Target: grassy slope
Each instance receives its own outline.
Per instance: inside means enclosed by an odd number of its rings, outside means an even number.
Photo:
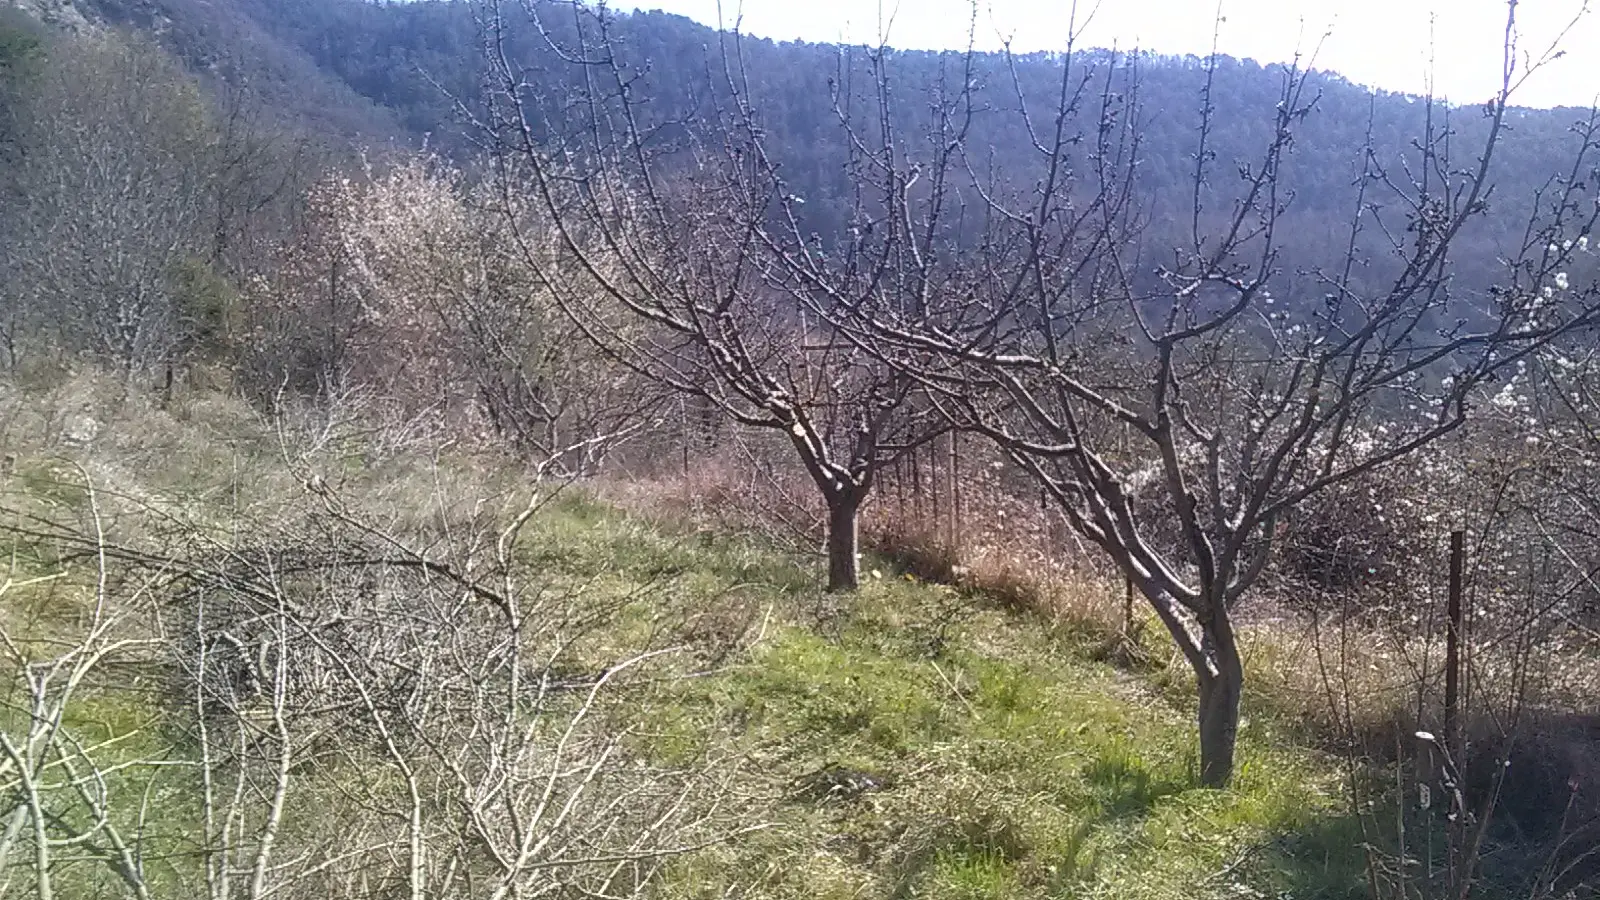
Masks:
[[[1333,765],[1257,723],[1244,729],[1237,789],[1226,793],[1194,789],[1193,727],[1178,697],[1163,696],[1133,677],[1090,659],[1087,645],[1070,631],[1049,629],[1030,615],[1002,611],[942,587],[892,577],[872,581],[857,598],[823,597],[810,586],[811,562],[784,557],[742,538],[675,535],[600,506],[573,501],[536,536],[550,562],[581,578],[610,572],[621,589],[671,576],[668,584],[717,602],[736,594],[759,611],[748,625],[756,639],[748,654],[710,676],[686,682],[672,715],[657,719],[648,748],[657,755],[739,751],[748,755],[748,792],[758,802],[771,802],[768,831],[680,862],[665,893],[674,897],[1296,897],[1340,897],[1360,895],[1358,835],[1340,812]]]
[[[740,803],[772,827],[674,863],[661,893],[668,897],[1116,897],[1346,897],[1360,894],[1358,836],[1341,811],[1333,765],[1257,721],[1244,729],[1237,789],[1225,793],[1194,789],[1193,728],[1180,690],[1162,690],[1094,660],[1083,636],[939,587],[892,576],[874,580],[855,598],[828,597],[814,589],[815,561],[787,556],[746,537],[673,531],[574,495],[551,507],[528,533],[526,551],[556,579],[620,597],[655,591],[662,606],[701,610],[700,628],[745,637],[744,647],[705,675],[673,682],[665,713],[656,703],[638,749],[663,760],[709,754],[744,759]],[[212,503],[255,504],[292,487],[281,473],[268,478],[272,440],[235,413],[210,410],[178,420],[109,425],[94,451],[76,451],[16,438],[53,432],[55,423],[7,415],[8,446],[18,454],[11,490],[41,501],[64,483],[49,476],[70,456],[121,490],[194,510]],[[107,695],[94,713],[106,721],[106,736],[148,729],[152,715]],[[373,465],[360,478],[376,490],[409,474]],[[252,497],[239,495],[240,453],[250,458]],[[628,643],[627,629],[649,623],[620,621],[616,641]]]

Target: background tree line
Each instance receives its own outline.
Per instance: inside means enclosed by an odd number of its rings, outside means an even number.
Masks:
[[[481,105],[479,31],[470,2],[296,2],[285,0],[248,4],[97,0],[80,5],[91,18],[157,32],[165,49],[213,84],[246,85],[261,107],[334,144],[423,142],[468,165],[476,150],[460,112]],[[1348,151],[1370,140],[1385,166],[1396,167],[1414,153],[1408,142],[1433,114],[1468,141],[1480,140],[1485,123],[1478,106],[1423,105],[1417,98],[1368,91],[1332,75],[1310,74],[1307,87],[1319,96],[1319,112],[1299,131],[1279,177],[1297,199],[1287,216],[1283,250],[1297,261],[1278,274],[1280,293],[1303,293],[1304,270],[1326,261],[1359,172]],[[1219,160],[1244,159],[1266,138],[1264,113],[1276,102],[1282,67],[1223,57],[1211,68],[1200,59],[1124,53],[1117,65],[1138,67],[1144,144],[1139,184],[1152,248],[1174,239],[1163,224],[1186,217],[1178,205],[1190,173],[1191,124],[1182,113],[1193,108],[1204,84],[1216,113],[1211,145]],[[821,234],[838,234],[849,226],[849,185],[836,168],[818,162],[838,152],[829,84],[871,79],[863,50],[749,39],[742,43],[744,88],[768,115],[768,145],[793,193],[806,199],[804,223]],[[705,49],[715,43],[715,31],[672,15],[642,13],[618,17],[610,34],[623,61],[638,72],[638,89],[653,99],[640,113],[663,127],[690,120],[725,98],[726,85],[705,68]],[[1464,278],[1483,288],[1492,276],[1491,263],[1514,237],[1543,178],[1563,161],[1553,149],[1574,118],[1573,111],[1513,111],[1502,141],[1503,183],[1489,214],[1460,236]],[[981,105],[973,120],[985,152],[979,168],[1021,185],[1040,174],[1011,106],[1049,104],[1061,56],[1039,53],[1011,59],[980,53],[969,67]],[[925,125],[924,99],[961,54],[892,51],[897,75],[887,109],[902,134]],[[517,63],[555,98],[571,75],[524,22],[509,22],[506,46]],[[575,27],[558,2],[544,6],[543,24],[558,32]],[[1217,204],[1206,204],[1210,214],[1226,214]]]

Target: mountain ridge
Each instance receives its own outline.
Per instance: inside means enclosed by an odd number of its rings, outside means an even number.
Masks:
[[[472,105],[480,88],[480,50],[471,5],[460,0],[255,0],[0,0],[63,27],[120,27],[150,35],[213,85],[247,84],[268,108],[349,149],[424,147],[467,164],[478,148],[457,114],[457,100]],[[1305,75],[1318,109],[1299,124],[1281,183],[1293,198],[1282,239],[1287,261],[1280,292],[1318,295],[1316,268],[1335,264],[1354,215],[1368,134],[1378,161],[1399,173],[1418,161],[1414,141],[1432,121],[1452,135],[1458,167],[1471,163],[1486,131],[1479,111],[1363,87],[1330,72]],[[1191,203],[1202,88],[1214,110],[1207,150],[1217,161],[1204,192],[1211,210],[1226,209],[1231,168],[1255,164],[1268,141],[1287,69],[1246,59],[1079,51],[1089,66],[1137,65],[1143,154],[1140,164],[1141,201],[1156,244],[1180,246]],[[837,167],[845,146],[829,100],[833,75],[867,72],[860,47],[740,37],[747,84],[771,145],[796,193],[807,198],[808,225],[822,235],[843,235],[850,228],[851,190]],[[1576,109],[1513,109],[1501,144],[1491,211],[1464,234],[1460,282],[1482,292],[1504,275],[1501,260],[1514,257],[1539,186],[1567,171]],[[723,35],[684,16],[640,10],[620,17],[615,33],[638,80],[643,110],[665,122],[695,120],[703,104],[726,91],[711,74]],[[974,60],[983,105],[995,110],[1024,98],[1036,108],[1051,108],[1063,55],[1034,52],[1010,60],[987,53]],[[969,152],[1021,191],[1039,171],[1040,159],[1014,117],[988,116],[980,108]],[[906,141],[925,140],[924,97],[960,53],[908,50],[890,53],[896,68],[897,129]],[[512,36],[515,52],[540,91],[558,96],[569,73],[526,31]],[[1370,258],[1393,257],[1392,248],[1371,236]]]

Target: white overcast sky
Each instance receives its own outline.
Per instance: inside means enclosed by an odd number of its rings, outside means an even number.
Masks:
[[[1359,83],[1410,93],[1424,93],[1431,77],[1435,93],[1457,103],[1477,103],[1493,95],[1498,84],[1506,11],[1505,0],[1221,0],[1220,51],[1262,62],[1283,62],[1316,51],[1315,67],[1336,72]],[[728,28],[740,16],[745,33],[781,40],[874,43],[886,27],[889,45],[906,49],[965,48],[972,15],[968,0],[720,0],[720,19]],[[1600,12],[1579,15],[1584,0],[1520,0],[1518,11],[1520,49],[1537,58],[1575,17],[1579,19],[1562,44],[1568,54],[1530,77],[1512,101],[1524,106],[1591,105],[1600,91]],[[1217,0],[1081,0],[1076,4],[1081,46],[1139,47],[1164,53],[1204,55],[1211,48]],[[979,0],[976,34],[979,49],[998,49],[1007,38],[1018,51],[1063,49],[1070,30],[1072,0]],[[715,26],[719,20],[719,0],[620,0],[623,8],[662,9]]]

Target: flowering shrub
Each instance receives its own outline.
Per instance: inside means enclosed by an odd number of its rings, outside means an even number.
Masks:
[[[506,210],[502,200],[434,157],[406,158],[384,170],[369,166],[361,178],[325,178],[308,195],[306,222],[297,238],[282,249],[272,278],[255,278],[247,291],[253,324],[245,375],[262,393],[282,389],[322,397],[357,385],[391,399],[409,418],[423,417],[505,441],[518,450],[549,455],[632,424],[627,420],[645,417],[650,402],[632,378],[595,352],[550,296],[543,266],[558,265],[554,252],[537,244],[547,231],[527,210]]]

